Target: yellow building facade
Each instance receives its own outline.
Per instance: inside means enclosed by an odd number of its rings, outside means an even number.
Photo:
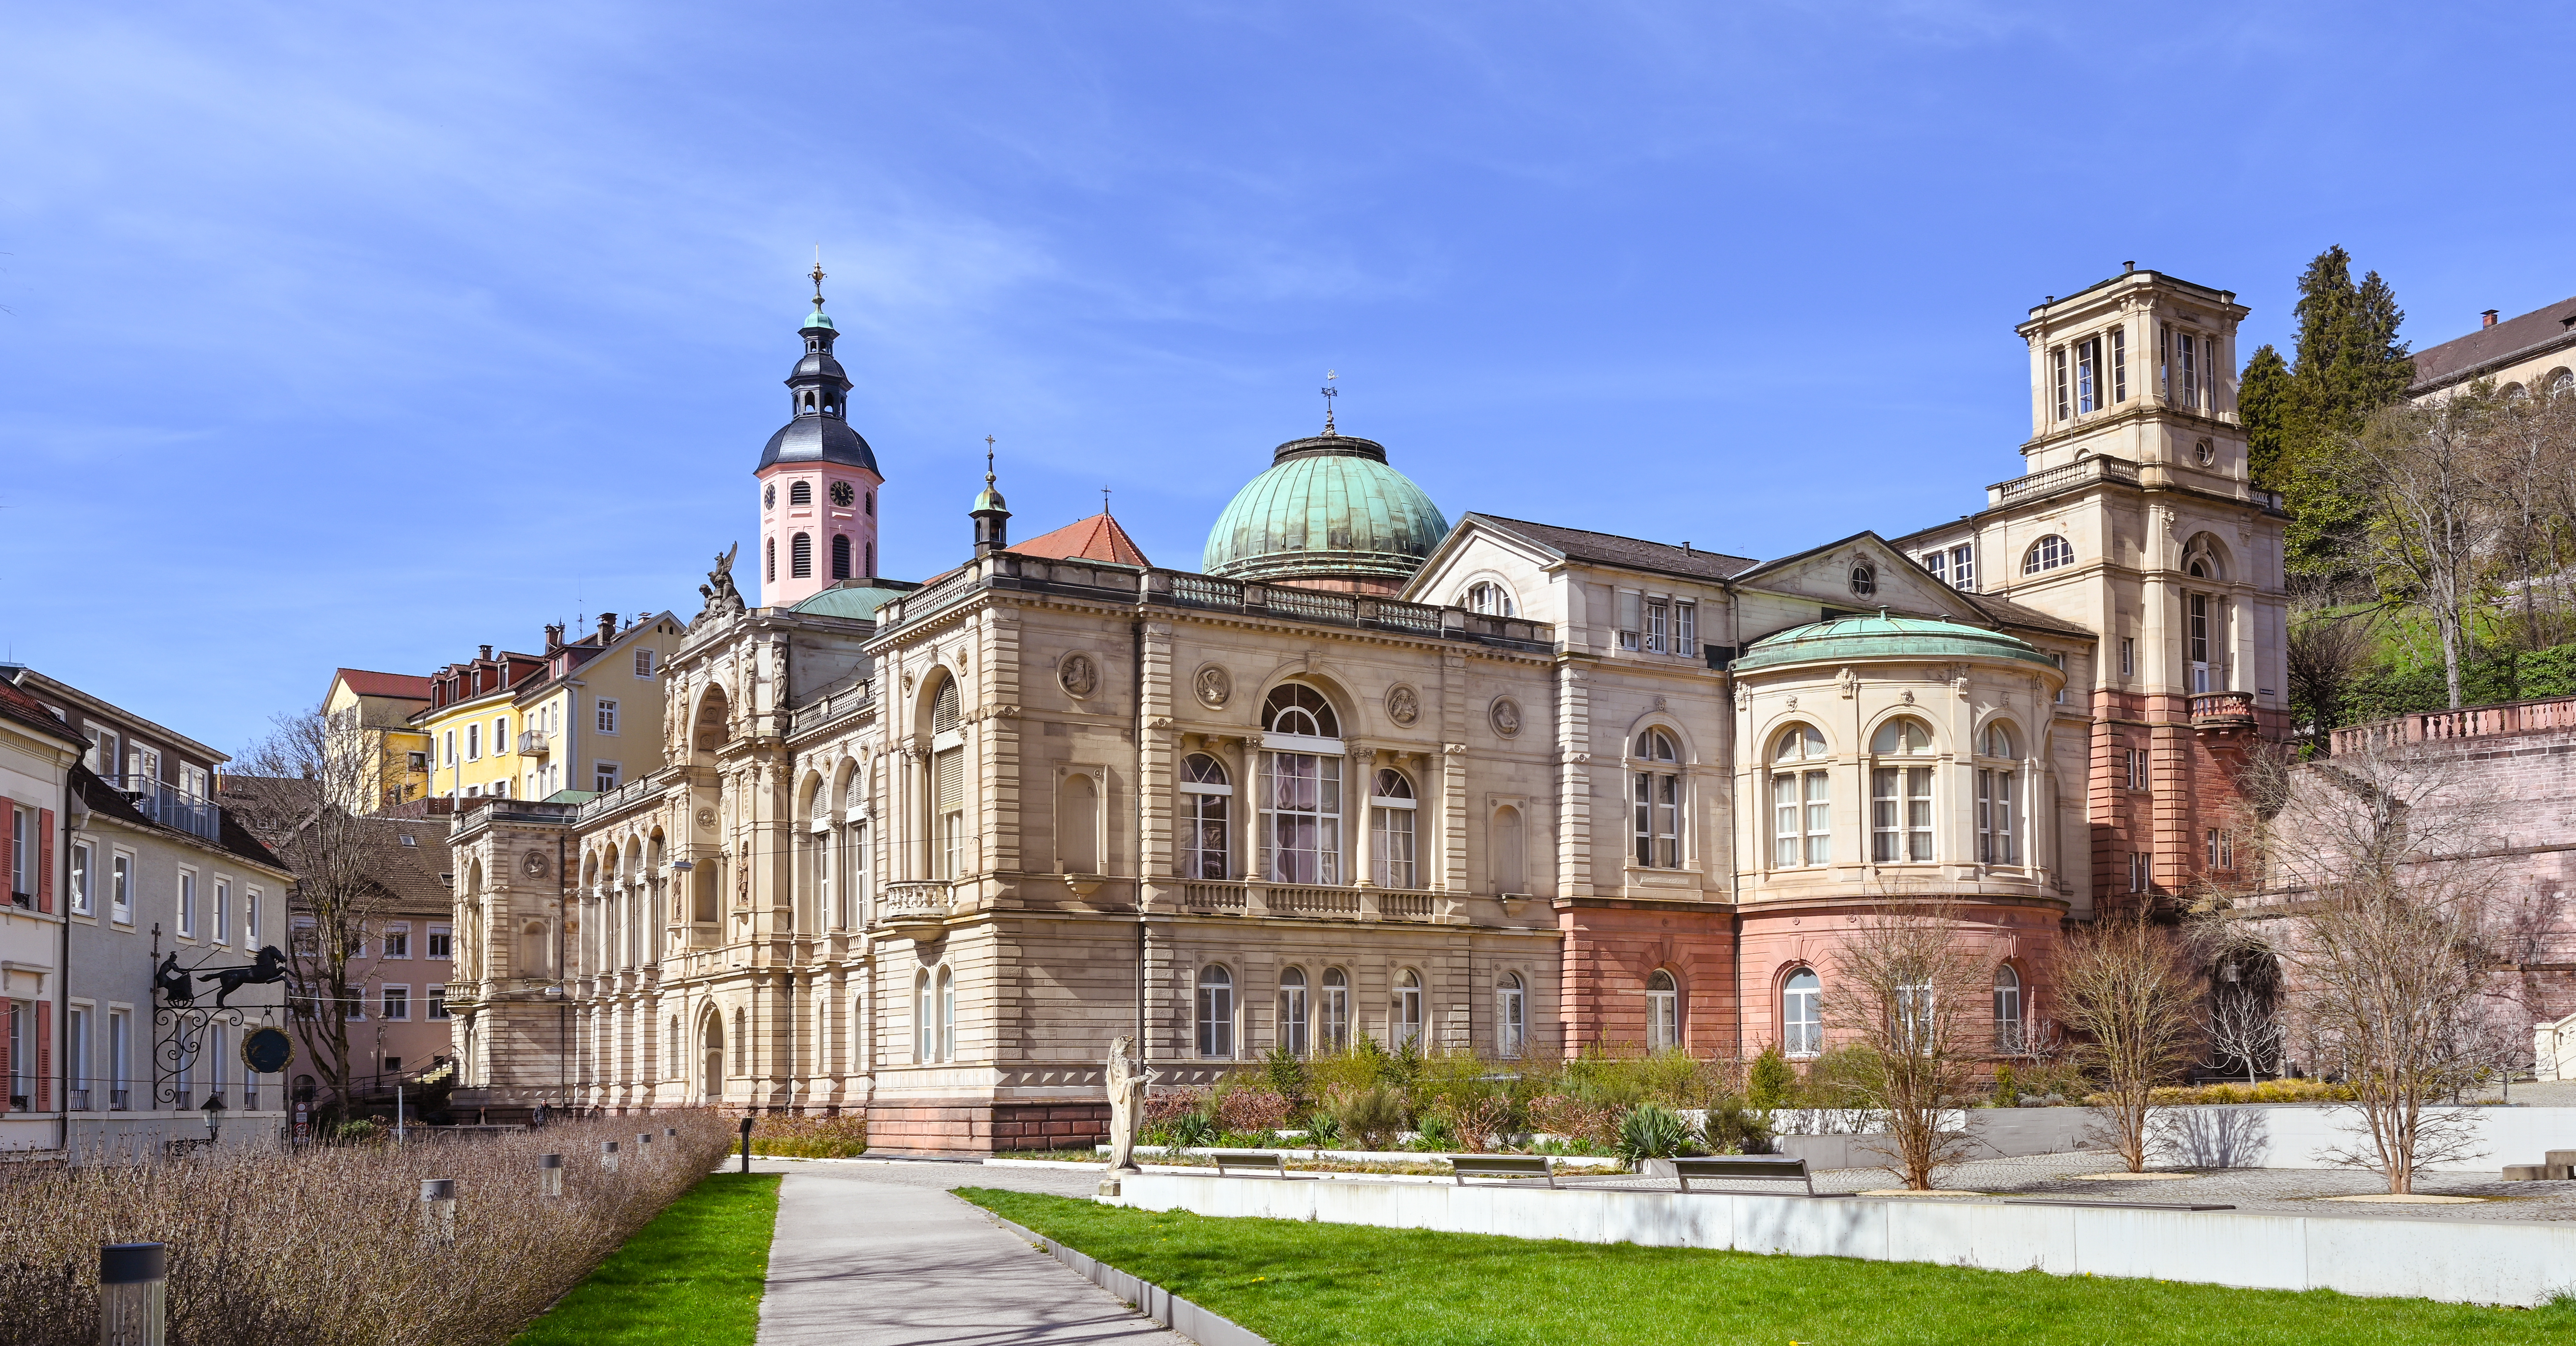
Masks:
[[[411,720],[432,702],[430,679],[414,675],[342,668],[336,671],[323,705],[330,734],[353,738],[363,758],[357,799],[339,801],[355,812],[374,812],[428,796],[433,759],[431,736]]]

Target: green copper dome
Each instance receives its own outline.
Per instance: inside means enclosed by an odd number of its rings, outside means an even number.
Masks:
[[[1942,620],[1890,616],[1883,614],[1839,617],[1786,630],[1757,641],[1732,665],[1736,673],[1800,664],[1903,660],[2001,660],[2034,664],[2056,672],[2056,661],[2026,642],[2002,632]]]
[[[1449,530],[1448,522],[1424,490],[1387,464],[1384,446],[1365,439],[1332,435],[1292,441],[1276,448],[1273,466],[1242,488],[1212,527],[1203,555],[1203,572],[1240,579],[1407,580]]]

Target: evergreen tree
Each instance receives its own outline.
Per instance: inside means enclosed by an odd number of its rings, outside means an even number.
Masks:
[[[2287,530],[2291,575],[2323,588],[2360,579],[2354,554],[2368,522],[2361,502],[2337,487],[2332,469],[2374,412],[2401,400],[2414,375],[2411,358],[2398,333],[2404,315],[2385,279],[2371,271],[2356,285],[2350,274],[2350,255],[2337,244],[2316,256],[2299,279],[2298,328],[2293,361],[2285,370],[2269,367],[2281,358],[2268,346],[2255,353],[2239,386],[2258,483],[2282,492],[2292,520]]]
[[[2278,491],[2290,379],[2289,365],[2271,344],[2264,344],[2249,359],[2241,377],[2238,397],[2240,416],[2247,435],[2250,469],[2255,486]]]

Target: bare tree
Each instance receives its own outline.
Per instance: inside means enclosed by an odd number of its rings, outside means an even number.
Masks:
[[[2257,1084],[2260,1070],[2275,1069],[2285,1040],[2283,1024],[2270,1003],[2255,990],[2240,985],[2220,989],[2211,999],[2203,1024],[2209,1043],[2221,1059],[2233,1058],[2244,1062],[2249,1086]]]
[[[2348,613],[2319,608],[2292,614],[2285,651],[2291,704],[2312,752],[2321,755],[2330,748],[2332,730],[2342,725],[2355,683],[2367,663],[2372,649],[2372,612]]]
[[[2511,934],[2499,922],[2497,850],[2479,794],[2446,763],[2405,745],[2378,742],[2311,766],[2292,766],[2281,753],[2256,753],[2241,778],[2265,822],[2258,832],[2264,878],[2260,887],[2210,903],[2235,947],[2268,953],[2281,968],[2288,1027],[2320,1066],[2331,1065],[2353,1089],[2356,1139],[2326,1157],[2383,1174],[2392,1193],[2411,1193],[2416,1174],[2430,1164],[2475,1156],[2477,1129],[2468,1114],[2435,1106],[2480,1080],[2503,1054],[2519,988],[2500,952]]]
[[[2576,457],[2576,397],[2545,394],[2496,398],[2483,436],[2479,478],[2498,522],[2502,551],[2511,568],[2523,648],[2535,649],[2558,643],[2566,635],[2565,607],[2555,592],[2543,603],[2542,587],[2554,587],[2560,563],[2567,555],[2570,501],[2563,498]]]
[[[1907,1188],[1929,1191],[1938,1172],[1965,1159],[1970,1143],[1965,1133],[1941,1130],[1944,1111],[1958,1107],[1976,1085],[1994,1045],[1990,973],[1966,936],[1954,907],[1938,901],[1896,901],[1853,928],[1833,956],[1834,977],[1825,1007],[1826,1021],[1841,1041],[1867,1049],[1855,1083],[1874,1108],[1886,1113],[1891,1156]]]
[[[2361,435],[2352,440],[2335,468],[2342,488],[2369,502],[2371,521],[2367,554],[2385,590],[2415,603],[2433,621],[2440,642],[2450,708],[2463,705],[2462,667],[2468,624],[2478,602],[2483,570],[2499,532],[2493,498],[2485,483],[2489,402],[2465,395],[2427,406],[2401,405],[2378,412]]]
[[[352,981],[352,962],[362,955],[369,932],[395,899],[381,879],[395,843],[383,821],[354,812],[341,801],[363,800],[372,778],[373,752],[364,734],[333,722],[318,708],[274,717],[272,732],[238,755],[226,780],[228,806],[238,821],[271,848],[297,876],[290,903],[291,1018],[317,1075],[334,1098],[347,1098],[354,1076],[348,1020],[368,993],[364,976]]]
[[[2178,942],[2169,930],[2133,915],[2109,918],[2068,935],[2060,955],[2057,978],[2060,1021],[2069,1032],[2072,1055],[2102,1081],[2101,1103],[2094,1105],[2098,1125],[2131,1172],[2143,1171],[2155,1109],[2152,1091],[2173,1082],[2191,1058],[2198,1037],[2191,1010],[2198,998],[2198,980],[2188,971]]]

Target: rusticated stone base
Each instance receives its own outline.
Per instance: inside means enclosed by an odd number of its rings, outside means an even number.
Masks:
[[[1013,1103],[978,1100],[878,1102],[867,1108],[869,1153],[936,1157],[1084,1147],[1107,1141],[1109,1106],[1104,1102]]]

